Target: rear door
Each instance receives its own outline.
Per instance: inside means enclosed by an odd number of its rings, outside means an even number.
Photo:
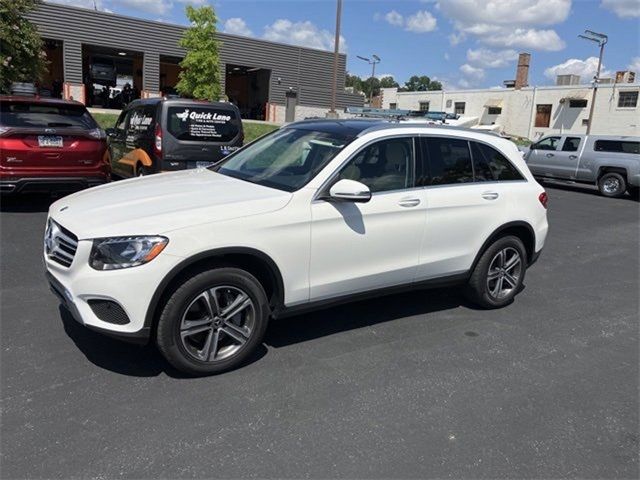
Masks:
[[[217,162],[241,146],[244,138],[240,116],[238,109],[233,104],[199,102],[166,102],[163,109],[162,116],[163,133],[162,142],[163,169],[170,170],[207,166]]]
[[[561,143],[561,136],[548,136],[531,145],[530,150],[526,157],[526,161],[533,175],[540,176],[552,176],[553,165],[555,164],[555,155]]]
[[[94,167],[102,161],[105,145],[103,139],[98,138],[98,126],[83,105],[42,101],[2,100],[0,104],[0,125],[8,129],[0,138],[0,164],[3,169],[18,169],[22,171],[73,171],[84,168]]]

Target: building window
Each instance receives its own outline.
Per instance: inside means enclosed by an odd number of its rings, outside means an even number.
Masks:
[[[502,108],[500,107],[488,107],[488,115],[500,115],[502,112]]]
[[[455,105],[455,113],[458,114],[463,115],[465,112],[465,102],[456,102]]]
[[[429,104],[430,102],[426,101],[428,102],[419,102],[419,110],[421,111],[428,112],[429,110]]]
[[[537,104],[536,108],[535,127],[542,128],[548,128],[550,124],[552,108],[552,105],[548,104]]]
[[[585,99],[570,99],[569,102],[569,107],[572,108],[586,108],[587,106],[587,100]]]
[[[638,98],[638,91],[619,91],[618,108],[634,108],[637,106]]]
[[[397,103],[390,103],[389,105],[389,109],[395,110],[396,108],[397,110]]]
[[[452,104],[452,100],[451,99],[447,99],[449,100],[446,100],[446,108],[451,108]]]
[[[588,126],[589,124],[589,120],[587,119],[582,119],[582,126]]]

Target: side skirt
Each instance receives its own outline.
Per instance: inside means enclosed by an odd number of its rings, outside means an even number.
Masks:
[[[462,272],[464,273],[431,279],[414,283],[404,284],[351,294],[341,296],[302,304],[289,307],[284,307],[276,308],[272,313],[272,318],[284,318],[315,310],[320,310],[343,304],[369,299],[375,297],[385,296],[415,290],[439,288],[463,284],[468,280],[471,272]]]

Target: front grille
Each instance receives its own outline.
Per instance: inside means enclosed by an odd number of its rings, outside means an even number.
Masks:
[[[130,321],[126,313],[120,305],[115,302],[109,300],[93,299],[88,301],[88,303],[95,315],[102,321],[119,325],[124,325],[129,323]]]
[[[63,227],[53,220],[49,219],[47,225],[44,242],[45,246],[45,251],[49,259],[66,267],[70,267],[73,261],[78,245],[78,239],[73,233]]]

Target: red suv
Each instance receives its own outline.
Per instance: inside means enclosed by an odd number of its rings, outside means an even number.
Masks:
[[[0,96],[0,193],[71,191],[104,183],[110,180],[110,159],[105,135],[83,105],[78,102],[47,98],[11,96]]]

